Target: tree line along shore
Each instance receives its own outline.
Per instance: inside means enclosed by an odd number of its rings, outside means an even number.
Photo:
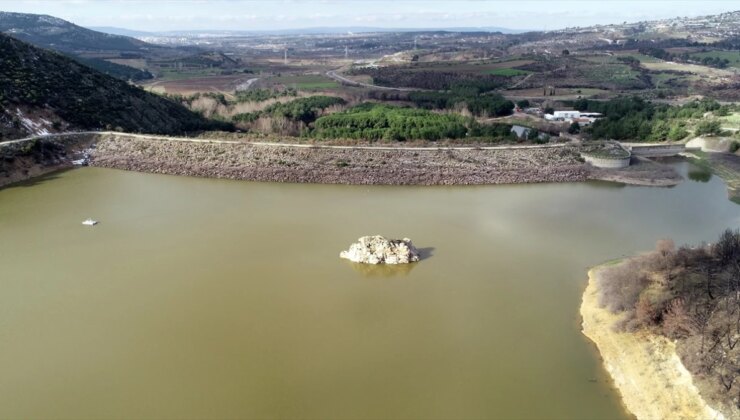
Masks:
[[[660,240],[653,251],[597,267],[589,273],[589,284],[584,293],[581,314],[583,318],[583,331],[596,345],[628,409],[639,418],[740,418],[740,231],[726,230],[711,244],[676,247],[671,240]]]

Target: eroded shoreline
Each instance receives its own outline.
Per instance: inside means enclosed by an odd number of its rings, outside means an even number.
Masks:
[[[584,293],[580,311],[582,318],[582,333],[595,344],[627,410],[640,419],[724,419],[723,415],[708,405],[694,384],[692,376],[682,363],[676,351],[675,343],[664,337],[642,330],[635,333],[617,332],[613,327],[622,315],[612,313],[599,305],[596,278],[599,274],[599,266],[588,271],[589,281]]]

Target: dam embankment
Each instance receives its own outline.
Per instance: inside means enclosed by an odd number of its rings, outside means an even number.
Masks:
[[[211,143],[207,142],[151,141],[123,136],[107,135],[100,140],[91,156],[91,165],[96,166],[156,173],[259,181],[324,183],[329,184],[433,185],[490,184],[581,181],[587,179],[588,170],[578,159],[577,149],[570,147],[514,149],[440,148],[302,147],[254,143]]]
[[[254,142],[239,140],[214,140],[109,132],[79,132],[0,143],[0,187],[74,165],[73,161],[84,156],[86,163],[92,166],[164,174],[272,182],[372,185],[469,185],[556,182],[577,182],[589,179],[600,179],[642,185],[674,185],[682,179],[667,167],[658,164],[621,170],[602,170],[585,163],[580,154],[581,146],[574,144],[487,146],[468,145],[464,146],[406,147],[398,145],[344,146],[304,143],[299,144]]]

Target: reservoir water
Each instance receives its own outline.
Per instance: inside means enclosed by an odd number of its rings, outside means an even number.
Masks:
[[[679,244],[714,240],[723,228],[740,226],[740,206],[728,201],[724,184],[716,177],[695,175],[676,188],[647,188],[598,183],[460,187],[383,187],[255,183],[146,174],[84,167],[0,190],[0,418],[432,418],[628,418],[592,344],[580,333],[578,309],[589,265],[650,249],[658,238],[671,237]],[[372,234],[412,238],[425,257],[420,263],[403,267],[365,267],[337,258],[359,236]],[[101,223],[92,229],[79,223],[90,216]],[[692,169],[688,163],[676,162],[684,176]]]

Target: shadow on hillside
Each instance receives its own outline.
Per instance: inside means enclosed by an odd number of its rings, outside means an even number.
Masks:
[[[24,188],[37,186],[45,183],[59,178],[61,174],[65,172],[74,169],[72,168],[64,168],[42,175],[26,180],[17,182],[0,188],[1,189],[5,189]]]

